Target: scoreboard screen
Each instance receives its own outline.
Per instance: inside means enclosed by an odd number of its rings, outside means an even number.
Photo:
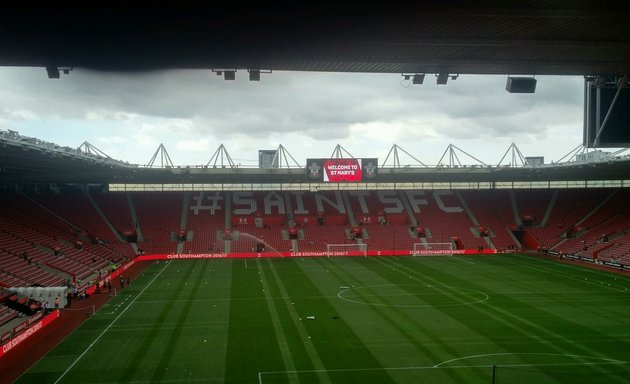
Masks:
[[[308,159],[306,171],[309,178],[314,180],[326,182],[360,182],[374,178],[377,174],[377,159],[362,159],[350,158],[348,159]]]

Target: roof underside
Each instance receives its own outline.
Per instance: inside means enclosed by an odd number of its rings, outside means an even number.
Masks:
[[[623,0],[466,1],[456,0],[430,1],[326,2],[271,2],[254,5],[229,2],[202,5],[181,1],[174,6],[166,2],[136,1],[117,4],[71,0],[34,6],[13,5],[0,13],[0,66],[78,67],[109,71],[137,71],[186,68],[399,73],[600,75],[622,75],[630,72],[630,2]],[[307,180],[301,170],[211,169],[142,169],[108,164],[18,147],[0,147],[0,182],[221,183],[248,182],[298,182]],[[606,164],[530,169],[394,169],[381,171],[378,181],[476,181],[621,179],[630,174],[630,162],[622,161]]]
[[[294,2],[290,5],[272,1],[250,6],[227,1],[221,4],[189,5],[180,1],[176,7],[163,2],[129,2],[123,5],[69,1],[18,9],[0,13],[0,66],[47,66],[80,67],[102,70],[131,71],[177,68],[239,69],[252,68],[275,70],[400,73],[521,74],[592,75],[630,73],[630,1],[557,0],[535,1],[466,1],[444,0],[439,2],[418,1],[412,2],[383,1],[375,2]]]

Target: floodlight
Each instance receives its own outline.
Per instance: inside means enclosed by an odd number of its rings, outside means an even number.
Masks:
[[[256,69],[250,69],[249,71],[248,69],[249,75],[249,80],[252,81],[260,81],[260,70]]]
[[[449,74],[444,72],[440,72],[442,73],[436,74],[437,79],[436,80],[438,85],[443,85],[447,84]]]
[[[412,84],[423,84],[424,78],[425,78],[425,74],[415,74],[413,77]]]
[[[59,79],[60,77],[60,73],[59,69],[55,66],[49,66],[47,67],[46,68],[47,74],[49,79]]]
[[[261,74],[266,73],[272,73],[272,70],[251,69],[248,69],[249,75],[249,80],[252,81],[260,81]]]
[[[217,76],[223,76],[225,80],[235,80],[235,74],[237,70],[235,69],[211,69],[212,72],[217,74]]]

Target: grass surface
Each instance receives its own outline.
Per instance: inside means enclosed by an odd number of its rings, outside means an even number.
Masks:
[[[17,383],[318,383],[492,383],[493,365],[497,365],[496,383],[628,383],[630,372],[630,278],[527,256],[500,255],[457,257],[402,257],[218,260],[185,260],[153,263],[135,281],[30,370]]]

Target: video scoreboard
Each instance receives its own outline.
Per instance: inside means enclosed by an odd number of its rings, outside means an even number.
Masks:
[[[368,181],[374,178],[378,175],[378,159],[374,158],[348,158],[346,159],[340,158],[338,159],[307,159],[307,165],[306,170],[308,177],[314,181],[333,182],[357,182]]]

